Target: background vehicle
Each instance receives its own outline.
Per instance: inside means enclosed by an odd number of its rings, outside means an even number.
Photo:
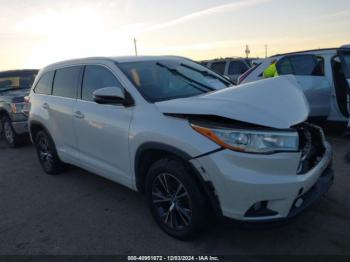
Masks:
[[[263,71],[270,65],[272,61],[277,60],[277,68],[279,75],[293,75],[304,93],[309,102],[311,111],[310,116],[312,121],[321,122],[328,121],[329,123],[339,125],[344,128],[347,124],[349,120],[349,83],[347,79],[347,72],[350,62],[348,58],[349,48],[345,46],[340,48],[313,50],[277,55],[264,60],[258,65],[241,76],[238,84],[242,84],[263,79]]]
[[[199,62],[203,65],[209,68],[215,72],[222,75],[229,77],[232,82],[237,83],[239,76],[241,75],[248,70],[251,66],[251,64],[250,63],[254,60],[250,60],[241,58],[226,58],[222,59],[216,59]]]
[[[34,80],[38,70],[16,70],[10,71],[0,72],[0,132],[3,136],[9,146],[14,147],[20,146],[28,132],[27,117],[23,113],[24,102],[24,97],[29,94],[29,91]]]
[[[240,87],[232,87],[231,82],[212,71],[188,59],[177,57],[126,57],[122,58],[96,58],[73,60],[50,65],[39,72],[30,94],[30,112],[29,125],[31,137],[36,147],[39,160],[46,173],[55,174],[61,173],[65,163],[76,165],[145,194],[154,219],[164,231],[174,237],[182,239],[196,235],[204,229],[214,214],[245,221],[269,221],[289,218],[298,214],[327,191],[332,184],[333,176],[329,167],[332,155],[331,150],[320,128],[303,123],[308,116],[309,108],[302,92],[294,87],[285,77],[266,80]],[[271,97],[266,92],[275,93]]]

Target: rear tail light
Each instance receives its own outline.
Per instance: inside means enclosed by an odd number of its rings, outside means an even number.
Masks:
[[[238,85],[241,84],[244,80],[245,79],[249,76],[247,75],[249,75],[259,66],[262,64],[260,63],[257,64],[248,70],[239,77],[237,85],[238,83]]]

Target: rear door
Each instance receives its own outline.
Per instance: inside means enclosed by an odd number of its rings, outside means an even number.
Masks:
[[[309,103],[310,109],[310,117],[317,117],[323,118],[327,117],[330,112],[331,98],[331,86],[324,73],[324,61],[322,57],[318,57],[314,55],[304,54],[299,55],[288,55],[280,59],[276,64],[278,73],[280,75],[293,75],[304,93]]]
[[[338,51],[338,55],[341,61],[343,71],[345,76],[347,80],[347,88],[348,86],[347,93],[347,103],[348,113],[350,113],[350,49],[342,49]],[[349,122],[349,128],[350,126],[350,120]]]
[[[64,162],[75,163],[78,159],[78,152],[76,135],[74,131],[73,118],[73,107],[75,106],[77,95],[78,85],[80,81],[82,70],[82,66],[70,66],[56,70],[53,82],[52,95],[47,98],[45,103],[41,106],[48,112],[48,118],[46,122],[49,124],[49,131],[54,140],[59,154]]]

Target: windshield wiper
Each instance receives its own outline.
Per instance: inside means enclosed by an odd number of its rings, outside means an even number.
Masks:
[[[195,88],[201,91],[206,92],[210,91],[214,91],[215,89],[197,81],[185,75],[178,70],[174,68],[169,67],[161,63],[157,62],[156,64],[161,67],[165,68],[166,69],[173,74],[175,74],[180,76],[190,82],[189,84]],[[196,86],[191,83],[195,83],[195,84],[200,86],[206,89],[207,90],[203,90],[203,89]]]
[[[218,76],[209,72],[210,71],[204,70],[200,70],[183,63],[180,64],[180,65],[188,69],[192,70],[201,74],[205,76],[209,76],[218,80],[224,84],[227,85],[227,84],[231,85],[234,85],[234,83],[229,80]]]

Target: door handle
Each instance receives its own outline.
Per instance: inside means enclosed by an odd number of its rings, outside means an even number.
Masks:
[[[48,104],[46,103],[45,102],[42,106],[42,108],[48,110],[50,108]]]
[[[79,111],[75,111],[77,112],[74,112],[74,116],[79,119],[83,119],[85,117],[84,114]]]

